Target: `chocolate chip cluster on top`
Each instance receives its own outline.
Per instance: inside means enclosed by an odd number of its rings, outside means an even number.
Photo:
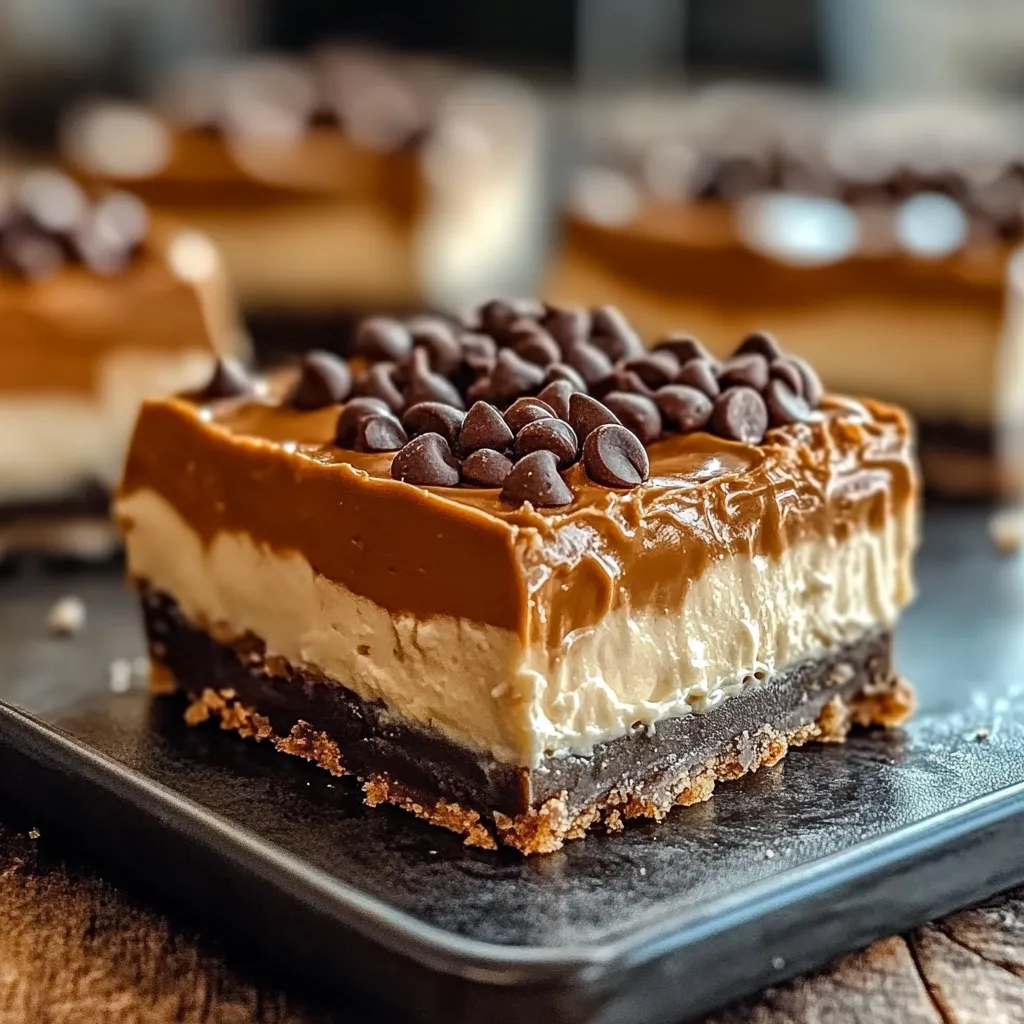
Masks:
[[[724,363],[711,356],[696,339],[678,334],[663,339],[649,350],[619,310],[606,306],[591,310],[541,305],[535,302],[497,300],[484,305],[470,322],[460,324],[428,315],[404,321],[376,317],[363,322],[356,333],[350,362],[325,352],[308,353],[284,402],[301,411],[343,402],[334,443],[361,452],[395,452],[390,475],[419,486],[500,488],[503,500],[548,508],[570,504],[574,497],[562,473],[581,460],[587,476],[600,486],[629,489],[650,476],[647,446],[667,436],[702,431],[745,444],[762,444],[768,429],[806,420],[821,401],[823,390],[815,371],[802,359],[784,354],[770,334],[752,333]],[[204,396],[243,393],[247,384],[222,364]]]
[[[109,192],[92,201],[76,182],[59,171],[44,169],[30,172],[0,186],[0,271],[16,274],[29,279],[41,279],[53,275],[67,263],[79,263],[100,275],[113,275],[125,268],[137,252],[149,230],[148,208],[136,197],[126,192]]]

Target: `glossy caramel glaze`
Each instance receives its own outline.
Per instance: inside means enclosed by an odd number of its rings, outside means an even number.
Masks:
[[[301,553],[317,572],[394,612],[456,616],[516,631],[524,640],[556,646],[573,630],[589,626],[614,607],[671,612],[681,606],[691,582],[726,553],[778,557],[800,538],[843,538],[855,529],[877,527],[914,500],[917,488],[910,428],[902,411],[875,403],[828,398],[812,423],[771,430],[760,447],[731,442],[704,433],[668,437],[650,446],[651,479],[631,491],[614,491],[591,482],[578,462],[564,476],[577,498],[571,506],[548,510],[509,506],[491,489],[418,487],[389,478],[392,454],[362,454],[331,444],[340,405],[302,414],[279,406],[276,386],[263,398],[223,399],[202,408],[182,398],[149,402],[143,409],[131,447],[121,491],[126,496],[146,488],[159,493],[208,544],[222,531],[242,533],[277,553]]]

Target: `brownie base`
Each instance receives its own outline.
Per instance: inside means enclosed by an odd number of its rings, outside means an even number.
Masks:
[[[363,700],[337,682],[269,655],[257,637],[215,638],[187,620],[170,597],[151,591],[142,595],[156,690],[184,690],[192,699],[186,717],[192,724],[218,717],[223,727],[275,745],[279,750],[309,759],[334,773],[358,776],[371,805],[388,802],[462,834],[474,845],[493,847],[499,841],[527,853],[549,852],[598,822],[615,829],[631,816],[662,817],[672,806],[707,799],[717,781],[735,778],[781,759],[789,747],[812,739],[841,740],[852,724],[900,725],[914,706],[911,690],[891,670],[891,633],[878,630],[821,658],[785,669],[745,695],[727,700],[712,712],[669,719],[598,745],[591,756],[550,757],[534,769],[505,764],[423,729],[402,723],[382,704]]]

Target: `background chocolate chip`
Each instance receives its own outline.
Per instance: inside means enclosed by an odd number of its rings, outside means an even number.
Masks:
[[[623,426],[614,424],[606,424],[598,427],[589,434],[584,444],[583,453],[584,466],[591,479],[605,486],[619,488],[632,488],[649,478],[649,460],[645,447],[633,433]]]
[[[407,435],[399,421],[389,413],[384,414],[371,414],[358,420],[356,427],[353,448],[358,451],[369,453],[380,453],[400,450],[407,440]]]
[[[786,356],[771,361],[769,368],[770,379],[780,380],[795,394],[802,396],[804,387],[803,376],[794,362]]]
[[[504,418],[512,432],[516,434],[528,424],[541,419],[557,417],[553,407],[538,398],[524,397],[516,400],[505,410]]]
[[[130,251],[142,244],[148,234],[150,219],[147,207],[136,195],[122,191],[116,191],[108,194],[99,199],[87,215],[86,222],[101,236],[111,244],[115,243],[123,249]]]
[[[409,441],[394,457],[391,467],[391,476],[395,479],[422,486],[456,486],[459,481],[459,467],[444,437],[436,433],[425,433]]]
[[[550,335],[542,328],[534,324],[530,324],[528,328],[518,329],[511,335],[511,342],[516,353],[526,360],[543,367],[559,361],[561,357],[561,351],[558,345]]]
[[[782,354],[779,344],[772,334],[764,331],[757,331],[747,336],[740,344],[734,352],[735,356],[750,354],[759,354],[769,361],[777,358]]]
[[[613,366],[607,355],[589,343],[578,343],[564,349],[563,361],[580,374],[588,386],[592,386],[611,375]]]
[[[557,458],[559,470],[565,470],[578,459],[578,443],[576,435],[571,426],[565,421],[554,418],[535,420],[523,427],[518,433],[515,440],[515,452],[518,459],[536,451],[545,450],[553,452]]]
[[[725,438],[752,444],[760,444],[768,425],[768,415],[764,400],[758,392],[749,387],[740,386],[728,389],[715,400],[712,421],[714,432]]]
[[[643,395],[624,392],[612,392],[604,396],[603,402],[618,418],[625,427],[633,432],[644,445],[651,444],[659,438],[662,428],[662,420],[660,411],[654,400]]]
[[[545,306],[545,313],[540,319],[540,323],[564,350],[586,340],[590,334],[590,312],[582,307],[571,306],[565,307],[549,305]]]
[[[28,229],[16,228],[5,233],[0,244],[0,263],[27,278],[39,280],[49,277],[59,271],[64,263],[64,254],[61,246],[55,239]]]
[[[493,335],[502,335],[510,324],[517,319],[524,317],[536,319],[543,315],[544,309],[540,303],[531,299],[496,299],[483,304],[477,311],[477,322],[484,331]]]
[[[394,364],[387,362],[380,362],[370,366],[357,383],[355,389],[359,395],[377,398],[384,402],[393,412],[397,413],[401,411],[405,404],[405,400],[394,379],[396,368]]]
[[[398,320],[381,317],[373,317],[362,321],[354,334],[352,345],[353,354],[375,361],[397,361],[407,356],[412,351],[412,338],[407,328]]]
[[[654,351],[670,351],[682,365],[692,359],[705,359],[714,363],[714,359],[703,345],[697,339],[685,334],[670,334],[656,343],[653,348]]]
[[[602,403],[588,395],[580,393],[573,393],[569,398],[569,413],[568,420],[580,441],[584,441],[591,431],[604,424],[618,424],[619,420],[611,410]]]
[[[200,399],[211,400],[254,394],[254,383],[244,367],[236,360],[226,357],[219,357],[216,362],[208,382],[199,393]]]
[[[768,364],[764,356],[753,353],[733,357],[725,363],[719,375],[719,383],[722,388],[738,386],[750,387],[758,391],[765,387],[769,379]]]
[[[498,354],[494,369],[486,379],[486,383],[478,390],[474,397],[482,397],[487,396],[502,404],[539,389],[544,380],[544,371],[539,367],[524,360],[510,349],[501,349]]]
[[[475,333],[463,333],[459,339],[462,350],[462,357],[466,365],[477,374],[487,374],[491,372],[495,364],[497,353],[497,346],[493,338],[487,335]]]
[[[65,174],[54,170],[44,169],[25,174],[15,186],[15,201],[18,209],[37,226],[47,232],[55,234],[69,234],[84,220],[88,207],[88,201],[82,188]]]
[[[444,437],[450,446],[454,446],[458,440],[466,414],[450,405],[438,402],[428,401],[410,406],[402,415],[402,424],[410,436],[431,432],[437,433]]]
[[[407,381],[404,391],[405,404],[409,406],[424,402],[441,402],[459,409],[464,409],[464,402],[457,388],[444,376],[431,370],[427,351],[423,348],[414,348],[406,365]]]
[[[684,384],[698,389],[706,394],[711,398],[717,397],[721,390],[714,364],[705,359],[692,359],[685,363],[676,378],[676,383]]]
[[[824,388],[820,378],[812,366],[805,360],[797,356],[790,355],[787,358],[799,371],[803,381],[803,396],[811,409],[815,409],[819,406],[824,395]]]
[[[346,362],[333,354],[321,351],[314,351],[304,355],[298,376],[287,398],[287,404],[298,410],[309,411],[344,401],[350,393],[352,384],[351,372]]]
[[[436,373],[446,375],[453,373],[463,362],[463,351],[453,327],[441,318],[423,316],[409,321],[407,325],[414,348],[422,348],[427,352],[430,369]]]
[[[637,374],[643,382],[653,389],[661,387],[675,379],[680,371],[680,364],[677,358],[668,350],[661,350],[633,358],[624,364],[625,369]]]
[[[544,377],[545,383],[550,383],[556,381],[565,381],[571,384],[574,390],[584,392],[588,390],[587,383],[579,372],[572,367],[564,363],[559,362],[550,364],[546,367]]]
[[[804,398],[797,394],[780,379],[772,379],[762,394],[768,412],[770,425],[774,427],[783,426],[807,420],[811,410]]]
[[[703,429],[711,419],[713,407],[711,399],[702,391],[688,385],[674,384],[660,389],[655,396],[655,400],[665,419],[672,429],[684,434]]]
[[[502,486],[513,467],[511,460],[499,452],[489,448],[483,448],[471,453],[461,465],[462,481],[476,486],[493,488]]]
[[[615,306],[606,305],[593,308],[591,314],[590,341],[614,362],[642,354],[644,350],[643,342],[624,314]]]
[[[514,439],[513,434],[499,411],[492,405],[484,401],[477,401],[472,405],[463,422],[460,437],[460,448],[467,452],[485,448],[502,451],[511,446]]]
[[[633,393],[652,396],[655,390],[643,381],[637,373],[620,366],[614,370],[612,374],[602,382],[600,390],[606,393],[613,391]]]
[[[335,443],[340,446],[350,448],[354,446],[359,422],[369,416],[378,414],[393,415],[388,405],[380,399],[369,397],[356,397],[347,402],[340,413],[335,432]]]
[[[568,379],[556,379],[547,384],[539,393],[538,398],[550,407],[559,418],[567,420],[569,413],[569,397],[575,391],[583,390],[575,387]]]
[[[575,497],[558,472],[556,456],[551,451],[539,450],[527,455],[517,462],[506,478],[501,493],[501,499],[518,505],[527,502],[536,507],[560,507],[572,503]]]

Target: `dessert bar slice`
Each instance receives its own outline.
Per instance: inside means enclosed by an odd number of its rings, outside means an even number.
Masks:
[[[791,744],[843,738],[852,723],[896,725],[909,715],[913,698],[890,664],[892,629],[911,595],[917,488],[908,420],[891,406],[824,395],[810,366],[783,354],[769,334],[751,335],[725,364],[712,359],[694,339],[675,334],[647,353],[621,313],[493,302],[468,325],[378,319],[362,325],[351,362],[314,352],[295,370],[255,383],[223,366],[203,394],[148,402],[140,415],[118,501],[132,575],[142,594],[156,686],[186,691],[191,723],[208,719],[362,781],[369,804],[393,803],[487,848],[504,842],[526,853],[549,852],[599,822],[615,830],[632,816],[662,817],[674,806],[707,799],[716,783],[777,762]]]

